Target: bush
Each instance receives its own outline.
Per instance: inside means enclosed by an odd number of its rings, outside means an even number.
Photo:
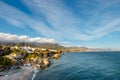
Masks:
[[[9,66],[13,65],[14,61],[10,60],[12,59],[5,58],[0,56],[0,65],[3,66]]]

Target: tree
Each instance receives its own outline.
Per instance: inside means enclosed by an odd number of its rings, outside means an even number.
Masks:
[[[11,54],[11,50],[10,47],[5,47],[2,51],[2,56]]]

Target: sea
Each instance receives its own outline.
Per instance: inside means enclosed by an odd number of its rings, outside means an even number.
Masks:
[[[120,52],[70,52],[68,53],[63,53],[59,59],[53,61],[52,65],[49,67],[45,69],[40,71],[41,72],[38,72],[34,80],[120,80]]]

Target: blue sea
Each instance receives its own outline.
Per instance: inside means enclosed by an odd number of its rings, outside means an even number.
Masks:
[[[54,60],[54,63],[49,67],[37,73],[37,74],[34,80],[120,80],[120,52],[73,52],[69,53],[66,53],[61,56],[58,60]]]

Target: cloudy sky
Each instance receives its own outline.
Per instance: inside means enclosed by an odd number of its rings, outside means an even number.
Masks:
[[[8,41],[6,40],[15,41],[20,41],[39,42],[43,42],[58,43],[56,42],[67,44],[65,45],[78,46],[98,47],[103,48],[120,48],[120,0],[0,0],[0,41]]]

